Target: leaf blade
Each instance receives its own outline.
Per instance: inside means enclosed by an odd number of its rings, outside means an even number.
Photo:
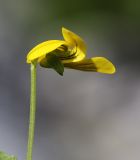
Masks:
[[[16,157],[12,155],[8,155],[8,154],[2,151],[0,151],[0,160],[17,160],[17,158]]]

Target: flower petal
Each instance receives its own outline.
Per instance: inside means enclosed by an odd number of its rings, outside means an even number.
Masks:
[[[27,58],[27,63],[31,63],[31,61],[32,61],[39,58],[44,56],[48,53],[54,50],[60,46],[64,44],[66,44],[66,42],[61,40],[48,40],[50,41],[46,41],[41,43],[36,46],[28,53]]]
[[[81,49],[85,54],[86,52],[86,46],[84,40],[82,38],[71,31],[63,27],[62,28],[62,33],[65,40],[67,42],[72,46],[74,46],[72,47],[76,46]]]
[[[80,49],[75,47],[74,49],[75,51],[74,52],[76,53],[72,54],[72,56],[67,57],[63,60],[62,61],[63,64],[74,62],[78,62],[84,59],[85,57],[85,53],[80,50]]]
[[[107,59],[103,57],[94,57],[96,58],[86,59],[85,59],[79,62],[74,63],[70,63],[64,64],[65,67],[79,70],[86,71],[91,71],[98,72],[102,73],[111,74],[115,73],[115,68],[113,64]]]

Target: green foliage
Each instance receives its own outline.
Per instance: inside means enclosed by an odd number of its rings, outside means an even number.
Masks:
[[[11,156],[1,151],[0,152],[0,160],[16,160],[18,159],[14,156]]]
[[[64,66],[59,58],[59,57],[54,54],[50,53],[51,54],[47,54],[46,58],[43,59],[40,63],[41,66],[47,68],[53,68],[56,72],[62,76],[64,71]]]

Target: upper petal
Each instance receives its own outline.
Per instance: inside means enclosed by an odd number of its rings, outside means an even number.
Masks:
[[[72,47],[76,46],[81,49],[85,54],[86,52],[86,46],[84,40],[82,38],[71,31],[63,27],[62,28],[62,33],[65,40],[67,42],[72,46],[74,46]]]
[[[66,44],[66,42],[61,40],[48,40],[50,41],[46,41],[41,43],[36,46],[28,53],[27,58],[27,63],[31,63],[31,61],[32,61],[39,58],[44,56],[48,53],[54,50],[60,46],[64,44]]]
[[[69,68],[85,71],[91,71],[98,72],[102,73],[111,74],[115,73],[115,68],[113,64],[107,59],[103,57],[93,57],[95,58],[87,59],[83,59],[82,61],[73,63],[64,64],[64,66]]]

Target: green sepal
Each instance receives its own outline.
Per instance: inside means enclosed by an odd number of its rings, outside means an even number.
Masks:
[[[52,53],[48,54],[47,54],[45,58],[44,57],[42,61],[41,59],[40,66],[47,68],[53,68],[56,72],[62,76],[64,71],[64,66],[60,59],[59,58],[59,57]]]
[[[1,151],[0,152],[0,160],[16,160],[18,159],[14,156],[8,155],[8,154]]]

